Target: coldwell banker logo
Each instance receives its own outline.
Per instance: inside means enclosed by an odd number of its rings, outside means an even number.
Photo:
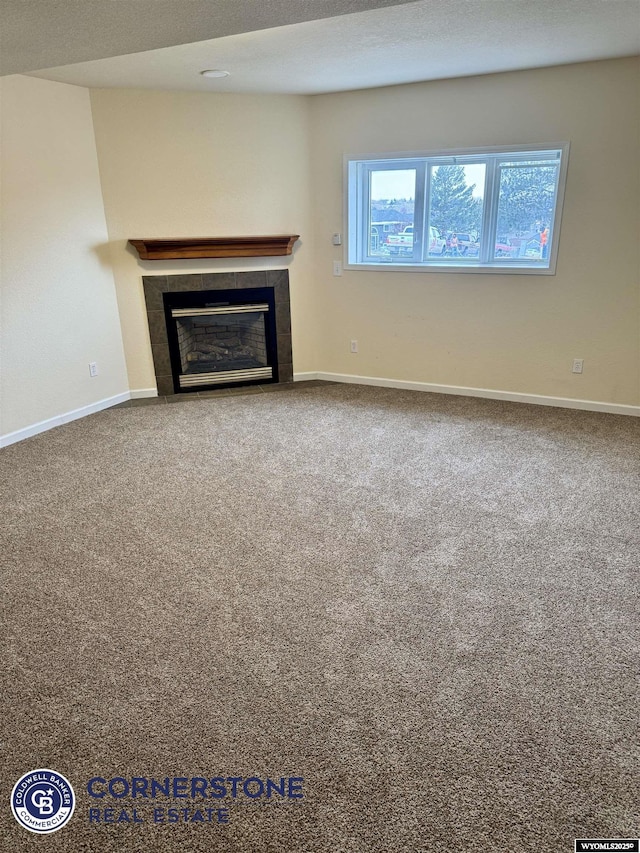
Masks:
[[[55,832],[64,826],[72,816],[75,806],[75,795],[70,783],[65,777],[55,771],[47,769],[38,769],[23,775],[14,786],[11,796],[11,807],[15,818],[23,827],[35,833],[44,834]]]

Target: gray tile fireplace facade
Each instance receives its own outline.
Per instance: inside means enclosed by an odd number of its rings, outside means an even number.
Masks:
[[[289,280],[288,270],[266,270],[261,271],[143,276],[143,285],[158,392],[159,396],[172,395],[174,391],[163,299],[163,293],[176,292],[229,290],[240,290],[252,288],[270,288],[274,290],[278,368],[280,384],[293,382]]]

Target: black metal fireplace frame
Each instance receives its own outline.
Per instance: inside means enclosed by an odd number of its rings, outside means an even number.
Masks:
[[[224,289],[170,292],[162,293],[174,393],[178,394],[244,386],[275,383],[279,381],[275,299],[273,288],[263,288]],[[179,384],[182,371],[176,319],[171,315],[172,309],[193,308],[204,307],[204,303],[234,306],[256,303],[267,303],[270,309],[264,314],[267,360],[267,364],[272,370],[271,378],[262,377],[254,380],[240,379],[227,382],[204,382],[183,387]]]

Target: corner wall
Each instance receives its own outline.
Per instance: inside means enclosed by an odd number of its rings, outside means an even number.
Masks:
[[[130,384],[134,394],[153,394],[156,386],[142,286],[142,276],[170,274],[289,268],[290,282],[294,371],[316,370],[316,340],[317,330],[311,248],[311,202],[309,173],[308,98],[296,96],[265,96],[124,90],[95,90],[91,93],[105,205]],[[292,256],[261,258],[178,261],[142,261],[127,242],[129,238],[268,235],[266,234],[301,234]]]
[[[414,382],[632,405],[640,405],[640,203],[640,123],[639,60],[624,59],[312,97],[311,102],[312,178],[318,320],[322,328],[318,370],[328,373]],[[343,155],[409,151],[569,141],[571,146],[556,276],[507,275],[345,270],[341,278],[332,277],[332,261],[342,258],[342,250],[331,246],[331,233],[343,230]],[[584,374],[571,374],[572,358],[584,358]],[[359,341],[359,354],[350,354],[350,339]]]
[[[129,396],[113,277],[105,252],[107,237],[88,90],[77,87],[18,75],[0,80],[2,103],[2,192],[0,320],[0,434],[6,443],[70,418],[78,410],[87,414],[121,395]],[[89,362],[97,362],[98,374],[94,379],[89,374]]]

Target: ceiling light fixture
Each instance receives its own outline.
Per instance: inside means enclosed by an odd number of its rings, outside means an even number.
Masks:
[[[230,76],[230,72],[222,70],[208,69],[200,72],[201,76],[212,78],[222,78]]]

